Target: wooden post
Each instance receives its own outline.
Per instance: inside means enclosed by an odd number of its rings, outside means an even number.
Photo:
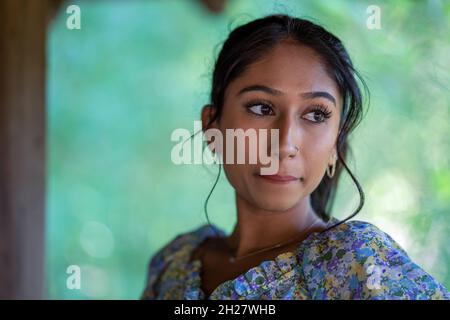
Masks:
[[[48,3],[44,0],[0,0],[0,7],[0,299],[43,299],[44,277],[44,246],[45,152],[45,60],[47,9]]]
[[[0,0],[0,299],[37,299],[44,298],[45,230],[45,108],[46,35],[47,23],[62,5],[63,0]],[[226,0],[202,0],[203,4],[212,12],[222,12]]]

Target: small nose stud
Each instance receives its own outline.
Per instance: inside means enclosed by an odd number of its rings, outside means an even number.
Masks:
[[[295,145],[296,153],[295,154],[291,154],[289,157],[291,158],[295,156],[299,151],[299,148],[296,146]]]

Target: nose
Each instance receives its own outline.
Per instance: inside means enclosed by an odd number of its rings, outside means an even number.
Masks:
[[[280,118],[277,127],[279,131],[279,157],[280,161],[287,159],[295,158],[298,154],[299,150],[299,139],[300,141],[298,123],[294,117],[285,115],[287,116]]]

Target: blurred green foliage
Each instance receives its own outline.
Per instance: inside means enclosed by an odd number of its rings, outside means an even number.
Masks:
[[[186,128],[193,131],[193,120],[199,120],[201,107],[207,103],[214,58],[231,29],[254,18],[273,13],[286,13],[311,19],[323,25],[342,39],[371,90],[371,108],[351,139],[353,155],[349,163],[366,191],[366,204],[355,219],[370,221],[389,234],[405,248],[413,260],[450,288],[449,212],[450,206],[450,109],[449,42],[450,1],[376,1],[381,9],[381,30],[371,30],[366,27],[368,1],[230,1],[222,15],[209,14],[197,1],[150,1],[75,1],[81,8],[82,30],[67,30],[66,24],[67,15],[63,7],[50,26],[48,41],[48,133],[47,290],[49,298],[68,299],[137,299],[144,286],[148,258],[176,235],[206,223],[202,206],[215,179],[216,167],[206,168],[202,165],[176,166],[170,161],[171,133],[175,128]],[[235,222],[234,193],[223,176],[210,200],[208,210],[211,221],[230,232]],[[359,200],[357,190],[344,172],[333,214],[340,219],[354,212]],[[82,272],[81,290],[68,290],[66,268],[70,265],[80,265]]]

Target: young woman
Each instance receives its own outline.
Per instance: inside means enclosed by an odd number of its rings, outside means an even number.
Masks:
[[[261,164],[222,164],[226,177],[235,190],[237,214],[237,222],[232,233],[228,235],[221,229],[209,223],[178,236],[157,252],[150,261],[146,288],[142,295],[142,299],[450,299],[450,293],[430,275],[412,261],[407,254],[389,235],[368,222],[349,220],[361,209],[364,202],[364,194],[358,182],[345,163],[348,147],[347,137],[362,118],[362,97],[352,63],[340,40],[323,28],[309,21],[285,15],[273,15],[252,21],[233,30],[224,44],[215,64],[212,81],[211,102],[202,109],[203,131],[213,128],[225,134],[225,129],[279,129],[278,153],[279,169],[275,175],[261,175]],[[361,201],[357,211],[343,221],[334,218],[329,211],[343,167],[347,170],[359,190]]]

